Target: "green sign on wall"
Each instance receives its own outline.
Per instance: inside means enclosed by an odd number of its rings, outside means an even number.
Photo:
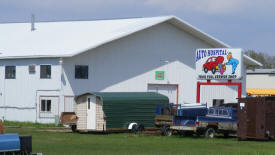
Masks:
[[[155,80],[164,80],[164,73],[165,75],[164,71],[156,71],[155,74]]]

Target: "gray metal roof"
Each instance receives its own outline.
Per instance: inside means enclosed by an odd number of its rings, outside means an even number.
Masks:
[[[251,70],[247,70],[247,74],[275,74],[275,68],[273,69],[259,69]]]
[[[199,38],[216,48],[229,48],[230,46],[184,21],[175,16],[162,16],[158,17],[140,18],[118,19],[106,20],[84,21],[49,22],[39,22],[35,23],[36,29],[35,31],[31,31],[30,27],[30,23],[10,23],[0,24],[0,59],[36,58],[47,57],[71,57],[104,45],[108,43],[122,38],[143,30],[165,22],[172,24],[178,28],[187,32],[194,36]],[[244,55],[245,62],[246,64],[263,66],[262,64],[246,55]]]

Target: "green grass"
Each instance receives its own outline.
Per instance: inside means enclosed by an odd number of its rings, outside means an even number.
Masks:
[[[45,132],[44,129],[38,128],[8,128],[5,132],[12,133],[18,133],[21,135],[33,135],[33,152],[41,152],[45,155],[78,155],[101,154],[167,154],[198,155],[242,155],[246,154],[257,155],[275,155],[275,142],[239,141],[235,138],[231,138],[225,139],[220,137],[212,139],[206,139],[202,137],[198,138],[192,137],[187,138],[179,136],[164,137],[162,136],[140,136],[128,134],[127,133],[103,135],[99,134],[90,134],[68,133],[55,133]]]

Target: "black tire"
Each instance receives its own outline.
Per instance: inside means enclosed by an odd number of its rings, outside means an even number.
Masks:
[[[204,72],[207,73],[208,71],[208,69],[206,68],[204,68]]]
[[[215,129],[210,127],[211,128],[208,128],[205,132],[205,137],[208,138],[214,138],[215,137],[215,133],[216,133]]]
[[[138,125],[136,124],[135,123],[132,127],[131,132],[136,134],[138,131]]]
[[[71,128],[71,129],[73,133],[77,132],[77,126],[76,125],[72,125]]]
[[[214,75],[216,73],[216,69],[214,68],[211,69],[211,70]]]
[[[171,136],[172,134],[172,130],[170,130],[169,126],[162,126],[161,129],[161,134],[164,136]]]

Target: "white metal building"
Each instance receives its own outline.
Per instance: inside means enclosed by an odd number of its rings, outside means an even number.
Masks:
[[[275,89],[275,69],[257,69],[253,70],[247,70],[247,88],[254,89]]]
[[[7,120],[40,122],[45,123],[53,123],[57,115],[64,111],[73,111],[74,96],[82,93],[102,91],[107,92],[125,92],[156,91],[167,95],[172,103],[195,103],[197,96],[197,82],[195,68],[195,50],[199,48],[225,48],[229,46],[174,16],[166,16],[162,17],[122,19],[87,21],[43,22],[34,23],[35,29],[31,30],[31,23],[14,23],[0,24],[0,65],[0,117]],[[223,94],[237,88],[225,85],[223,86],[208,86],[200,90],[216,92],[216,87],[220,88],[220,95],[213,98],[233,98]],[[247,56],[243,56],[245,64],[254,65],[259,65],[259,63]],[[241,80],[242,86],[241,94],[245,96],[245,77]],[[206,98],[200,93],[201,102],[209,100],[209,94]],[[158,70],[161,74],[157,75]]]
[[[247,93],[250,95],[275,95],[275,69],[257,69],[253,70],[247,70]]]

